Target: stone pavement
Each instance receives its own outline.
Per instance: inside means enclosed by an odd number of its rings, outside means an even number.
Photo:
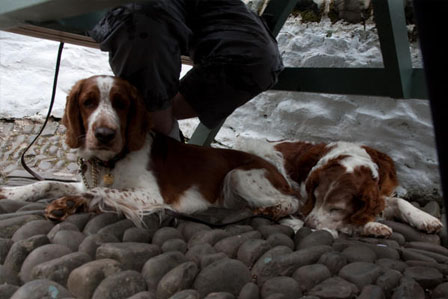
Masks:
[[[42,134],[33,146],[28,151],[25,157],[28,166],[43,177],[49,178],[76,179],[78,169],[76,156],[72,150],[68,148],[64,141],[65,126],[60,125],[59,121],[51,119]],[[41,128],[43,122],[26,119],[18,119],[20,120],[10,121],[0,120],[0,184],[9,182],[6,177],[10,176],[19,177],[23,176],[27,177],[31,176],[22,168],[20,161],[21,154]]]
[[[422,233],[405,224],[390,221],[386,223],[395,230],[390,239],[350,237],[345,236],[335,239],[326,231],[313,231],[305,227],[294,233],[292,229],[263,218],[247,219],[240,223],[219,228],[166,216],[161,220],[155,215],[144,217],[144,227],[137,227],[129,220],[112,213],[95,214],[83,213],[72,215],[62,222],[55,222],[42,217],[47,202],[46,198],[35,203],[13,201],[5,199],[0,201],[0,298],[26,299],[51,298],[140,298],[205,299],[344,298],[448,298],[448,249],[440,245],[440,235]],[[45,177],[76,178],[77,167],[75,154],[65,146],[63,138],[64,128],[56,121],[51,121],[43,134],[27,155],[28,164]],[[40,127],[40,123],[29,120],[17,120],[13,122],[0,121],[0,170],[3,182],[9,185],[19,184],[27,181],[7,178],[11,176],[27,176],[20,166],[20,154]],[[437,216],[440,210],[434,201],[431,213]]]

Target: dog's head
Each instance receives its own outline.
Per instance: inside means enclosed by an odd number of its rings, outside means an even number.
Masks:
[[[364,166],[359,166],[349,173],[346,168],[335,160],[328,163],[321,168],[316,170],[311,174],[306,183],[306,190],[308,199],[303,211],[306,215],[305,222],[308,226],[318,229],[327,229],[339,231],[344,231],[354,226],[361,226],[374,219],[384,208],[385,204],[384,199],[380,194],[378,183],[378,178],[374,176],[369,168]]]
[[[386,197],[391,195],[397,185],[396,175],[393,161],[386,155],[367,147],[343,144],[344,145],[332,145],[333,149],[329,150],[328,159],[324,157],[320,162],[310,173],[304,185],[307,200],[301,211],[306,216],[305,223],[312,228],[323,229],[352,233],[353,229],[360,227],[373,220],[384,210]],[[349,151],[342,152],[341,147],[346,146]]]
[[[72,148],[79,148],[81,156],[88,158],[94,157],[104,160],[108,160],[125,150],[132,151],[137,150],[142,147],[147,133],[150,128],[150,119],[141,97],[136,88],[123,79],[110,76],[94,76],[89,78],[78,81],[71,90],[68,96],[62,122],[66,127],[66,143]]]

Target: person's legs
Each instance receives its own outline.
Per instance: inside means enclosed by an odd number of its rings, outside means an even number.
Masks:
[[[198,115],[202,123],[210,128],[215,127],[238,107],[269,88],[276,82],[278,74],[283,68],[281,59],[276,42],[260,18],[248,10],[240,0],[198,0],[190,12],[196,17],[190,19],[189,25],[193,32],[193,41],[190,46],[190,54],[195,64],[193,68],[181,81],[179,91],[190,109]],[[185,109],[172,108],[174,112]]]
[[[172,105],[178,91],[179,77],[181,66],[180,54],[186,51],[191,32],[185,23],[185,11],[180,1],[168,1],[160,0],[149,2],[143,5],[131,4],[114,9],[89,33],[100,44],[101,50],[109,52],[109,59],[111,67],[115,75],[127,80],[138,89],[144,98],[147,109],[152,112],[153,124],[153,129],[168,136],[176,120],[172,113]]]
[[[128,5],[114,10],[90,33],[100,44],[102,50],[109,51],[111,68],[116,75],[128,80],[140,90],[150,111],[154,111],[153,121],[155,130],[168,135],[172,130],[176,120],[198,116],[206,126],[213,128],[240,106],[275,83],[279,72],[283,67],[276,43],[259,18],[249,11],[240,0],[207,0],[185,1],[185,8],[182,1],[159,0],[143,5]],[[179,87],[180,55],[188,50],[195,64],[194,68],[182,79]]]
[[[198,115],[191,105],[187,102],[185,98],[181,93],[177,93],[175,97],[173,99],[172,111],[172,115],[178,120],[186,119],[191,118],[199,116]]]

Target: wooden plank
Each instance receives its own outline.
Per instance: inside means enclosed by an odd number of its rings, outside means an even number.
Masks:
[[[92,12],[96,12],[131,2],[143,2],[144,0],[73,0],[2,0],[0,7],[0,28],[2,30],[18,26],[25,23],[35,23],[53,21],[87,14]]]
[[[388,91],[391,96],[397,98],[410,98],[412,89],[412,65],[404,11],[404,5],[403,0],[373,0],[375,22],[377,26],[384,66],[386,70],[386,74],[391,83]]]
[[[262,15],[271,31],[274,36],[277,36],[284,24],[296,5],[299,0],[271,0],[268,4]]]
[[[280,74],[278,83],[271,89],[276,90],[280,90],[321,93],[384,96],[391,97],[390,91],[394,88],[394,82],[390,81],[387,71],[383,68],[287,68]],[[411,75],[410,82],[413,87],[407,95],[407,98],[414,98],[423,99],[427,98],[426,90],[421,69],[413,69]]]
[[[91,38],[87,36],[83,35],[70,33],[65,31],[61,31],[47,28],[39,26],[29,25],[21,25],[4,31],[30,36],[38,38],[42,38],[55,41],[62,42],[99,49],[99,45]]]

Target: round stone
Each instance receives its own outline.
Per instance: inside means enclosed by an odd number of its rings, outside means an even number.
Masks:
[[[17,273],[13,271],[12,271],[3,265],[0,265],[0,285],[7,284],[16,285],[16,286],[20,285],[20,281]],[[1,295],[0,293],[0,298],[2,298]]]
[[[349,263],[354,262],[367,262],[372,263],[374,262],[376,258],[376,254],[366,246],[358,245],[354,245],[348,247],[342,251],[342,254],[346,256]]]
[[[84,253],[79,252],[75,252],[63,256],[37,265],[33,268],[32,273],[32,279],[46,279],[54,281],[66,287],[68,277],[72,270],[90,261],[91,257]]]
[[[114,259],[118,261],[122,264],[124,269],[129,270],[141,271],[142,267],[148,259],[157,255],[161,252],[159,247],[157,245],[140,243],[130,242],[125,243],[107,243],[103,244],[97,249],[96,254],[97,259],[105,258],[109,258]]]
[[[355,262],[347,265],[342,268],[339,272],[339,276],[353,283],[360,289],[369,284],[373,284],[382,272],[381,268],[377,265],[371,263],[363,262]]]
[[[214,292],[228,292],[236,296],[238,295],[244,285],[250,280],[251,276],[248,268],[240,261],[232,259],[221,259],[209,265],[199,273],[194,283],[194,288],[199,292],[201,297],[204,297],[208,294]]]
[[[37,235],[24,240],[19,241],[14,243],[8,253],[3,264],[8,271],[16,273],[19,273],[24,261],[29,254],[31,252],[35,249],[49,243],[47,236],[43,235]]]
[[[445,282],[439,285],[435,288],[434,289],[432,293],[432,298],[448,298],[448,282]]]
[[[105,278],[98,286],[93,294],[92,299],[102,299],[106,298],[111,299],[127,298],[140,292],[146,291],[146,283],[141,274],[139,272],[128,270],[113,274]]]
[[[188,259],[194,261],[198,265],[201,261],[202,257],[206,255],[216,253],[216,251],[210,244],[206,243],[202,244],[200,244],[190,247],[185,255]]]
[[[102,213],[90,219],[85,226],[83,232],[87,235],[89,235],[96,234],[99,230],[108,225],[116,222],[120,220],[121,218],[117,214],[111,213]]]
[[[221,252],[217,252],[219,253],[208,254],[201,257],[200,266],[201,270],[202,269],[215,262],[218,260],[226,258],[228,258],[228,257],[225,253]]]
[[[14,285],[8,284],[1,284],[0,287],[0,298],[3,299],[7,299],[11,298],[13,294],[17,291],[19,287]]]
[[[280,246],[284,246],[294,249],[294,243],[292,239],[286,235],[282,233],[274,233],[270,235],[269,236],[266,240],[271,246],[272,247]]]
[[[405,262],[397,260],[385,258],[381,258],[376,261],[376,264],[380,266],[385,269],[391,269],[396,270],[400,272],[404,272],[403,271],[407,266]]]
[[[91,213],[77,213],[67,217],[63,223],[70,223],[75,225],[79,230],[79,231],[83,231],[84,228],[87,223],[93,216],[93,214]]]
[[[252,267],[253,264],[258,260],[260,256],[267,252],[272,247],[266,240],[256,239],[249,239],[244,242],[239,248],[237,254],[237,259],[245,263],[248,267]]]
[[[207,230],[200,231],[193,235],[190,239],[188,243],[189,248],[193,247],[197,245],[201,245],[206,243],[211,245],[212,246],[213,246],[219,241],[225,238],[230,236],[230,234],[224,230],[220,229],[213,229],[215,230],[205,231]]]
[[[157,299],[155,294],[153,292],[143,291],[145,292],[140,292],[132,296],[127,298],[128,299]]]
[[[214,247],[218,252],[222,252],[226,254],[228,257],[232,258],[236,257],[239,248],[246,240],[253,239],[259,239],[261,238],[261,234],[257,231],[251,231],[245,233],[232,236],[223,239],[217,242],[214,246]]]
[[[357,299],[384,299],[386,298],[384,292],[382,288],[376,285],[366,285],[362,290]]]
[[[29,282],[32,278],[32,271],[34,267],[40,264],[63,256],[72,252],[68,247],[57,244],[48,244],[41,247],[37,248],[30,253],[25,260],[21,268],[20,275],[21,280],[25,282]]]
[[[135,226],[132,221],[128,219],[124,219],[108,225],[98,230],[99,235],[100,234],[110,234],[115,236],[118,240],[122,240],[124,234],[126,230]]]
[[[60,231],[68,230],[73,231],[79,231],[79,228],[75,225],[72,223],[70,223],[65,221],[56,225],[48,232],[47,236],[50,240],[52,242],[55,235]]]
[[[161,246],[162,252],[174,251],[178,251],[182,253],[185,253],[187,250],[187,244],[184,240],[180,239],[170,239],[166,241],[165,241],[162,246],[162,248]]]
[[[235,299],[235,296],[230,293],[226,292],[212,292],[214,293],[210,293],[203,299]]]
[[[190,288],[198,272],[198,268],[195,263],[191,262],[186,262],[177,266],[164,275],[158,284],[156,294],[158,298],[162,299],[166,299],[170,297],[179,291]]]
[[[124,232],[122,241],[125,242],[133,242],[148,243],[151,241],[153,233],[151,233],[151,231],[147,229],[135,227],[131,227],[133,228],[129,228]]]
[[[152,239],[152,243],[159,246],[162,246],[164,242],[170,239],[183,239],[183,237],[180,232],[176,229],[172,227],[162,227],[155,232]]]
[[[78,251],[78,249],[80,245],[86,237],[86,235],[78,231],[70,230],[62,230],[58,232],[57,232],[52,241],[52,243],[57,244],[59,244],[65,246],[69,248],[73,251]]]
[[[0,238],[0,264],[3,264],[5,261],[5,259],[10,249],[14,243],[13,240]]]
[[[58,298],[71,297],[71,294],[62,286],[56,282],[45,279],[39,279],[28,282],[22,286],[12,295],[11,299],[31,299],[54,298]]]
[[[12,237],[17,230],[27,223],[30,222],[37,220],[42,220],[42,216],[32,215],[27,215],[23,216],[19,216],[2,220],[0,220],[0,238],[12,238]],[[3,201],[2,199],[0,203]]]
[[[273,255],[269,256],[268,254],[277,248],[290,248],[281,246],[273,248],[259,259],[252,269],[252,275],[256,277],[257,284],[261,284],[268,279],[278,276],[291,276],[296,269],[302,266],[316,263],[322,254],[333,249],[329,246],[321,245],[299,250],[291,253]]]
[[[155,291],[159,282],[165,274],[178,265],[187,261],[187,258],[181,253],[177,251],[170,251],[153,257],[148,260],[144,265],[142,270],[142,274],[147,283],[148,289]]]
[[[211,229],[210,227],[204,224],[195,222],[185,221],[186,222],[182,222],[178,227],[179,232],[180,231],[184,238],[187,242],[190,240],[193,235],[201,231],[210,231]]]
[[[243,286],[238,296],[238,299],[259,299],[260,297],[260,293],[258,285],[252,282],[250,282]]]
[[[383,274],[378,277],[376,281],[376,285],[381,287],[384,291],[389,292],[393,290],[399,283],[402,277],[402,275],[399,271],[391,269],[387,269]]]
[[[325,265],[321,264],[315,264],[311,265],[306,265],[299,268],[293,273],[292,278],[297,281],[302,291],[309,290],[317,284],[331,277],[331,274],[329,270]]]
[[[261,289],[261,298],[265,298],[272,294],[279,293],[285,296],[285,298],[297,298],[303,295],[296,280],[290,277],[280,276],[269,279],[262,284]]]
[[[277,224],[273,225],[262,225],[257,227],[257,229],[262,235],[266,240],[271,234],[282,233],[286,235],[287,237],[291,238],[294,236],[294,232],[292,228],[282,225]]]
[[[308,292],[308,295],[315,296],[319,298],[327,299],[334,298],[353,298],[355,294],[359,293],[359,289],[353,284],[341,278],[336,276],[325,280],[314,287]]]
[[[325,253],[319,258],[318,263],[325,265],[330,271],[330,272],[334,274],[339,272],[341,268],[345,266],[347,263],[347,257],[341,253],[337,252],[328,252],[326,253]]]
[[[95,235],[90,235],[83,239],[83,240],[79,246],[78,245],[78,250],[85,253],[89,254],[92,258],[95,258],[97,249],[99,247],[103,244],[108,243],[113,243],[118,242],[118,240],[115,236],[108,234],[93,234]]]
[[[415,266],[417,267],[409,267],[404,270],[404,275],[413,279],[418,283],[425,289],[431,289],[442,283],[443,279],[443,274],[438,270],[434,268],[428,267],[421,267]]]
[[[305,237],[299,242],[296,245],[296,249],[300,249],[309,248],[315,246],[326,245],[330,246],[333,244],[334,240],[333,236],[328,231],[324,230],[319,230],[313,232]]]
[[[391,298],[395,299],[396,298],[403,298],[422,299],[426,298],[424,289],[414,280],[410,278],[406,277],[403,277],[400,282],[400,285],[393,290],[393,293]]]
[[[89,262],[73,270],[68,277],[67,286],[70,292],[78,298],[91,298],[95,290],[104,278],[116,273],[120,272],[122,268],[119,262],[111,259],[100,259],[93,261]]]
[[[188,290],[183,290],[177,293],[170,297],[170,299],[200,299],[199,294],[196,290],[190,289],[186,289]]]

